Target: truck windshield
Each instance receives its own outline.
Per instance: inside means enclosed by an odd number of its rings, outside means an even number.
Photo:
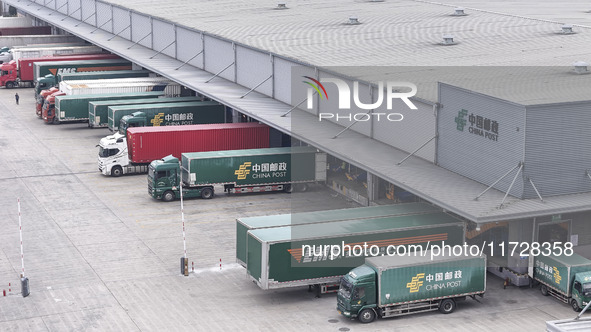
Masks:
[[[151,166],[150,165],[148,172],[148,177],[150,178],[154,178],[154,168]]]
[[[127,121],[123,119],[120,122],[119,129],[119,133],[123,135],[126,135],[126,130],[128,126]]]
[[[582,292],[584,296],[591,296],[591,283],[583,283],[583,292]]]
[[[339,294],[343,297],[348,299],[349,298],[350,298],[353,285],[344,278],[342,278],[341,281],[339,289]]]
[[[101,147],[100,146],[99,153],[99,157],[107,157],[115,155],[119,152],[119,149],[109,149]]]

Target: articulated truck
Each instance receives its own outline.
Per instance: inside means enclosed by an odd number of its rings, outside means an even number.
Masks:
[[[117,131],[126,137],[127,128],[132,127],[159,126],[171,126],[225,122],[225,107],[217,102],[211,101],[194,101],[190,102],[157,103],[151,104],[110,106],[107,108],[108,112],[108,128],[112,131]],[[215,117],[215,121],[204,121],[203,118],[207,113],[211,109],[211,115]],[[221,114],[223,120],[217,120]],[[198,113],[201,117],[195,117]]]
[[[63,81],[59,83],[59,89],[67,95],[86,94],[109,93],[142,92],[149,91],[163,91],[167,97],[180,96],[181,90],[181,85],[163,77],[135,77],[132,78],[102,79],[94,80]]]
[[[90,72],[129,70],[131,70],[132,63],[123,59],[108,59],[106,60],[87,60],[65,61],[60,61],[38,62],[34,63],[35,94],[39,94],[41,90],[56,86],[57,82],[56,77],[62,73],[72,73],[81,72],[85,73]]]
[[[562,255],[553,255],[545,256],[541,254],[537,256],[530,255],[530,264],[528,273],[533,283],[541,283],[541,293],[545,296],[551,295],[562,302],[570,304],[574,311],[579,311],[591,301],[591,261],[575,253],[562,252]]]
[[[0,86],[4,86],[7,88],[22,87],[33,86],[34,78],[34,71],[33,64],[37,62],[62,61],[85,60],[114,59],[119,59],[118,55],[108,54],[82,54],[78,55],[51,56],[39,58],[20,58],[18,61],[12,60],[6,63],[2,63],[0,66]]]
[[[42,118],[42,114],[43,106],[48,97],[52,94],[59,91],[60,90],[56,87],[51,87],[53,88],[46,89],[41,91],[38,95],[36,101],[36,105],[35,109],[36,111],[36,115],[40,118]]]
[[[294,185],[305,186],[309,183],[322,182],[326,180],[326,154],[318,151],[312,147],[289,147],[287,148],[274,148],[185,153],[181,154],[181,164],[174,156],[168,156],[160,160],[155,160],[150,163],[148,177],[148,192],[153,198],[171,201],[180,197],[180,188],[182,180],[183,196],[187,198],[198,197],[209,199],[214,196],[214,185],[224,185],[224,192],[233,193],[262,192],[279,191],[292,192]]]
[[[265,148],[269,146],[269,127],[265,125],[256,123],[220,123],[218,124],[208,124],[177,126],[130,128],[127,133],[127,146],[122,146],[125,141],[121,142],[107,138],[101,139],[99,154],[99,171],[105,175],[119,176],[123,174],[140,173],[147,173],[150,162],[169,155],[179,158],[182,153],[189,151],[209,151]],[[216,121],[209,116],[198,116],[205,121]],[[217,120],[224,119],[220,115]]]
[[[108,115],[110,106],[121,106],[134,105],[134,107],[139,107],[140,105],[157,104],[171,103],[194,102],[200,101],[201,97],[158,97],[160,98],[155,98],[132,100],[119,100],[97,101],[89,102],[88,106],[89,120],[89,126],[93,128],[108,127]]]
[[[247,232],[247,241],[246,270],[250,279],[264,290],[301,286],[315,286],[317,291],[326,292],[337,289],[341,278],[353,268],[362,265],[366,256],[391,255],[403,256],[413,251],[430,249],[433,245],[462,245],[464,241],[465,223],[443,212],[421,214],[368,218],[251,230]]]
[[[486,289],[486,255],[471,256],[439,255],[432,257],[430,252],[424,256],[417,255],[369,257],[365,259],[365,264],[353,269],[342,278],[337,297],[337,311],[348,318],[358,318],[361,323],[370,323],[377,317],[385,318],[438,310],[442,313],[447,314],[452,313],[456,308],[457,302],[463,300],[467,297],[483,296]]]
[[[236,259],[239,264],[246,267],[247,246],[246,242],[247,238],[247,232],[252,230],[288,226],[294,226],[337,221],[347,220],[376,218],[390,216],[397,216],[439,212],[442,210],[427,203],[411,203],[377,206],[332,210],[276,215],[241,218],[236,219]]]
[[[88,122],[89,118],[88,108],[89,102],[96,101],[127,99],[134,100],[132,99],[155,98],[160,97],[161,93],[160,91],[152,92],[138,92],[116,93],[112,93],[72,95],[63,95],[55,97],[55,114],[52,116],[47,116],[46,122],[50,122],[54,124],[69,122]]]

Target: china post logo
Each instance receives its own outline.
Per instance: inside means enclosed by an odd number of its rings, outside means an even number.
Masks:
[[[252,163],[250,162],[246,162],[241,165],[240,165],[238,170],[235,170],[235,175],[237,175],[237,180],[242,180],[246,179],[247,175],[250,174],[250,168]]]
[[[163,119],[164,113],[159,113],[155,115],[153,119],[150,120],[153,126],[160,126],[160,124],[164,121]]]
[[[553,276],[556,284],[560,284],[560,282],[562,278],[559,271],[556,267],[553,267]]]
[[[458,111],[458,115],[459,116],[455,117],[455,122],[457,126],[457,130],[459,131],[463,131],[465,126],[467,122],[466,117],[468,113],[468,111],[464,109],[460,110],[462,111]]]
[[[420,280],[425,277],[425,273],[420,273],[413,277],[412,276],[411,282],[407,283],[406,288],[409,288],[410,292],[409,290],[410,293],[418,292],[424,281]]]

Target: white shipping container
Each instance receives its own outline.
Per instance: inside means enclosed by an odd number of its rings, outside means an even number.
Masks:
[[[142,77],[138,78],[128,78],[96,80],[64,81],[60,82],[59,87],[61,91],[68,95],[95,94],[118,93],[137,92],[164,91],[166,97],[175,97],[180,96],[181,88],[179,84],[162,77]]]
[[[89,45],[87,46],[79,46],[57,47],[28,48],[14,48],[8,53],[12,55],[12,60],[18,61],[18,59],[23,58],[34,58],[46,56],[62,55],[81,54],[94,54],[103,52],[102,48],[97,46]]]
[[[31,18],[29,17],[19,16],[21,17],[0,17],[0,28],[26,27],[31,27],[32,25],[33,27]]]

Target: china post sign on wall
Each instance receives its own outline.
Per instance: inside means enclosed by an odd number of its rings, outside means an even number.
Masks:
[[[498,141],[498,137],[499,123],[495,120],[490,119],[474,113],[469,111],[465,109],[461,109],[455,118],[456,127],[458,131],[466,132],[494,141]],[[467,130],[466,130],[465,126],[468,126]]]

